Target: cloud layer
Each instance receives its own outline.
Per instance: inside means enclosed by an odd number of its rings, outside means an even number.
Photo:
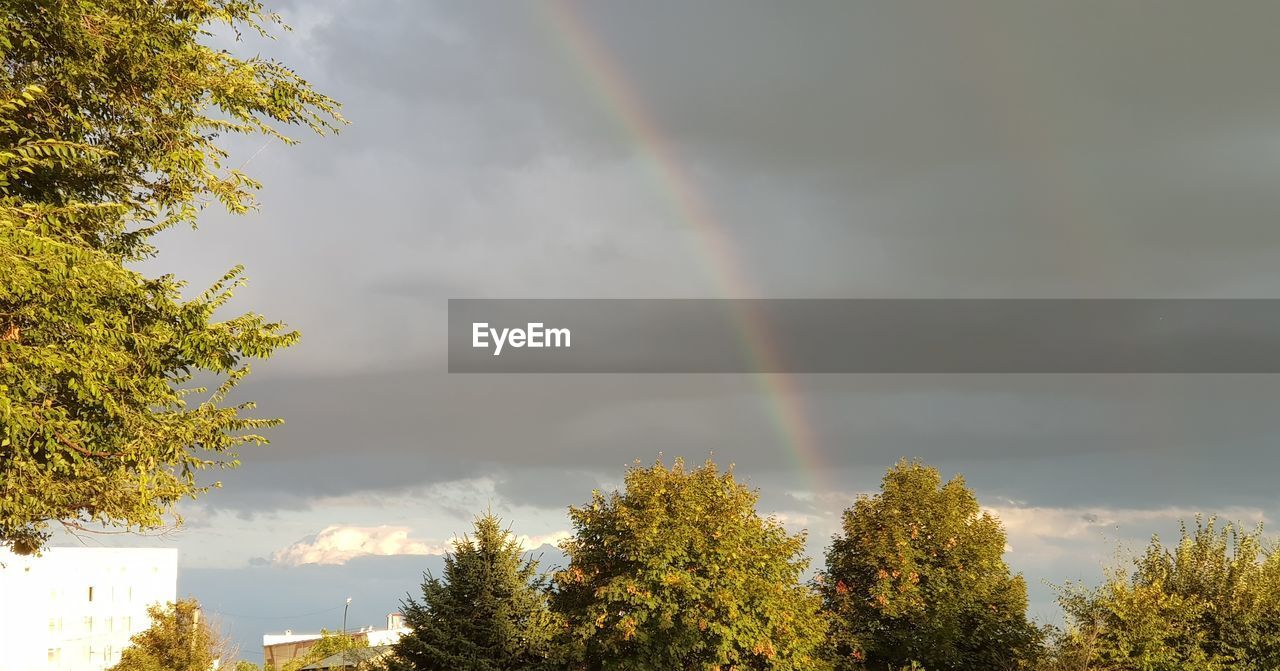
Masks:
[[[412,538],[409,527],[385,525],[367,527],[331,525],[316,534],[302,539],[274,553],[270,559],[273,564],[283,566],[322,565],[342,565],[358,557],[423,555],[442,556],[454,550],[457,538],[439,544]],[[563,530],[546,534],[530,535],[526,534],[514,535],[513,538],[521,548],[527,551],[549,546],[554,547],[571,536],[570,532]]]
[[[447,551],[447,547],[409,538],[410,530],[406,527],[389,526],[359,527],[334,525],[327,527],[315,535],[298,541],[272,555],[273,563],[294,566],[309,564],[332,565],[342,565],[355,558],[365,556],[428,555],[444,555]]]
[[[714,456],[761,490],[761,509],[784,511],[789,525],[807,525],[816,557],[845,498],[830,493],[874,490],[885,469],[901,457],[918,457],[965,477],[986,503],[996,505],[1010,530],[1011,559],[1032,581],[1093,576],[1116,538],[1140,540],[1185,512],[1246,511],[1272,505],[1280,455],[1280,379],[1263,376],[823,376],[789,381],[815,445],[800,452],[771,418],[778,402],[751,377],[457,376],[443,370],[445,300],[451,297],[688,297],[720,294],[715,255],[736,259],[757,295],[780,297],[1272,297],[1279,294],[1280,88],[1273,85],[1280,3],[1223,8],[1193,0],[1148,5],[1107,2],[818,2],[803,11],[735,0],[567,3],[608,62],[575,53],[556,4],[393,0],[375,10],[356,0],[287,1],[281,11],[298,32],[234,48],[281,59],[341,101],[353,125],[341,135],[258,152],[245,170],[265,183],[260,213],[237,223],[210,210],[199,231],[168,230],[146,272],[172,272],[198,289],[242,262],[251,280],[229,308],[258,311],[302,330],[302,343],[256,369],[236,398],[258,401],[263,415],[285,417],[269,449],[244,450],[242,470],[218,475],[227,486],[204,499],[207,525],[178,540],[211,567],[242,567],[252,556],[275,556],[276,565],[247,569],[268,592],[277,573],[300,577],[286,599],[301,599],[366,561],[403,564],[407,578],[379,586],[391,602],[415,583],[419,556],[427,563],[491,504],[521,532],[544,536],[566,526],[564,512],[638,459]],[[651,159],[655,137],[679,160],[683,184],[708,202],[709,217],[691,222]],[[604,64],[653,122],[648,139],[631,132],[589,73]],[[248,159],[260,144],[235,149]]]

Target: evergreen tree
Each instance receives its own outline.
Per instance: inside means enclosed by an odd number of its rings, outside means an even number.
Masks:
[[[455,542],[453,552],[446,557],[442,580],[428,574],[422,586],[422,602],[411,598],[403,604],[404,620],[411,631],[397,642],[385,664],[391,671],[508,671],[541,669],[553,655],[554,619],[548,610],[543,578],[538,573],[536,560],[524,560],[521,546],[491,513],[476,521],[473,534]]]
[[[904,460],[887,472],[879,495],[861,497],[844,513],[842,533],[836,535],[827,554],[827,567],[819,582],[827,610],[832,614],[831,650],[839,669],[896,669],[917,663],[930,671],[992,671],[1016,667],[1034,653],[1039,633],[1026,619],[1027,595],[1023,577],[1012,575],[1003,558],[1007,539],[998,520],[980,510],[977,500],[959,476],[943,485],[937,469]]]
[[[202,295],[184,300],[181,282],[171,276],[146,277],[131,264],[154,255],[154,234],[178,224],[193,224],[205,203],[216,202],[237,214],[253,208],[254,179],[222,164],[228,156],[219,138],[232,133],[257,134],[292,143],[277,127],[296,125],[324,133],[340,123],[335,104],[282,64],[258,57],[242,58],[208,45],[210,32],[266,31],[280,20],[255,0],[0,0],[0,321],[0,543],[23,555],[41,548],[50,522],[160,528],[178,500],[207,490],[196,476],[201,469],[235,465],[235,447],[262,441],[257,432],[275,422],[246,416],[252,403],[227,404],[227,392],[248,372],[247,359],[265,357],[297,340],[297,334],[254,313],[215,320],[240,278],[238,266]],[[188,383],[199,373],[218,385],[211,395]]]
[[[819,600],[799,579],[807,564],[803,557],[804,535],[789,535],[775,520],[761,518],[755,510],[757,494],[735,481],[731,472],[720,473],[712,461],[688,472],[678,459],[669,469],[660,461],[650,468],[632,467],[625,477],[625,490],[606,496],[596,491],[588,505],[569,509],[577,534],[562,546],[571,559],[568,568],[555,574],[554,608],[567,618],[576,667],[586,669],[671,669],[806,670],[820,668],[824,627]]]

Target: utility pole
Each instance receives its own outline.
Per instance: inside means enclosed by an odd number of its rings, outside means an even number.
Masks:
[[[345,601],[344,611],[342,633],[342,642],[343,648],[342,653],[343,667],[345,671],[348,666],[348,657],[347,652],[349,648],[350,641],[347,637],[347,614],[352,600],[349,596]]]

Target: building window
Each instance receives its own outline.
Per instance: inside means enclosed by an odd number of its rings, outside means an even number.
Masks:
[[[56,618],[50,618],[48,628],[49,626],[49,632],[52,633],[56,631]]]
[[[48,661],[51,665],[55,664],[59,661],[60,657],[60,648],[49,648],[47,652],[48,656]]]
[[[92,633],[93,629],[93,620],[92,616],[86,616],[84,619],[84,627],[86,632]]]
[[[94,587],[89,585],[88,590],[88,601],[91,602],[94,600]]]
[[[105,619],[105,627],[107,632],[114,632],[114,616],[107,616]]]
[[[125,632],[130,633],[132,632],[131,620],[131,616],[124,616],[124,620],[123,627]]]

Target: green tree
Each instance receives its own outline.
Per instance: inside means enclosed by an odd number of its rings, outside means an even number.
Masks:
[[[1167,548],[1156,536],[1130,571],[1112,570],[1103,586],[1092,589],[1068,584],[1060,597],[1070,625],[1059,647],[1080,662],[1080,668],[1114,671],[1257,671],[1280,668],[1280,556],[1264,549],[1261,528],[1249,532],[1229,523],[1219,528],[1216,519],[1197,520],[1194,530],[1183,525],[1179,544]]]
[[[297,671],[333,655],[354,650],[368,647],[368,642],[364,637],[330,631],[322,629],[320,639],[306,651],[304,655],[284,663],[279,671]],[[353,659],[351,666],[359,666]]]
[[[453,552],[445,558],[443,578],[425,575],[421,602],[411,598],[402,605],[406,624],[412,630],[398,641],[385,665],[393,671],[500,671],[545,668],[554,655],[555,620],[548,610],[544,579],[539,575],[536,561],[522,559],[522,547],[491,513],[475,521],[474,534],[455,541]]]
[[[879,495],[861,497],[843,514],[842,529],[827,552],[827,568],[818,580],[826,608],[831,615],[831,650],[840,669],[895,669],[917,663],[931,671],[954,670],[990,671],[1017,667],[1034,649],[1039,633],[1026,619],[1026,586],[1021,576],[1012,575],[1002,557],[1007,542],[1001,523],[990,514],[982,512],[975,497],[959,476],[943,484],[938,470],[916,462],[901,461],[887,472]]]
[[[589,669],[690,669],[793,670],[822,668],[820,649],[825,633],[819,599],[799,580],[808,562],[803,558],[804,534],[791,536],[773,518],[761,518],[755,509],[757,494],[734,480],[731,470],[721,473],[711,461],[689,472],[679,459],[669,469],[660,461],[649,469],[636,464],[626,473],[625,490],[607,496],[597,491],[586,505],[569,509],[577,535],[562,546],[570,559],[568,567],[554,575],[553,608],[566,617],[578,667]]]
[[[201,209],[213,201],[238,214],[254,207],[255,180],[224,165],[228,155],[220,139],[229,134],[256,134],[291,144],[280,129],[293,125],[324,133],[343,123],[332,102],[279,62],[241,57],[208,45],[212,32],[267,31],[280,21],[256,0],[0,0],[0,329],[0,544],[28,554],[43,546],[50,522],[107,524],[142,529],[162,527],[179,499],[205,492],[209,483],[196,481],[200,469],[235,465],[235,447],[263,441],[257,432],[276,422],[247,416],[251,403],[226,404],[226,393],[249,371],[246,359],[265,357],[297,340],[297,334],[256,314],[214,319],[241,278],[238,266],[197,298],[183,299],[183,284],[171,276],[146,277],[129,266],[156,253],[152,236],[176,224],[194,224]],[[190,384],[199,372],[216,383],[212,394]]]
[[[200,606],[193,598],[163,605],[155,605],[148,608],[151,624],[149,628],[133,636],[129,647],[122,651],[121,659],[109,671],[209,671],[222,654],[226,644],[206,620],[200,617]]]

